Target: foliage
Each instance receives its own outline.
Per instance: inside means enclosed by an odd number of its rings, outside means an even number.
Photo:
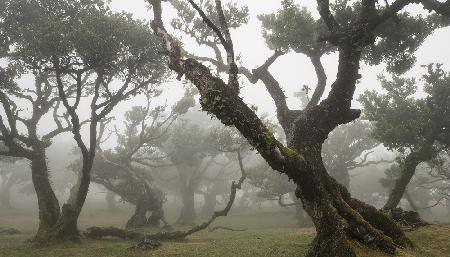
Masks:
[[[418,90],[415,79],[402,78],[394,75],[392,81],[380,76],[381,84],[386,93],[381,93],[374,91],[366,91],[358,100],[363,104],[365,117],[374,123],[373,137],[381,142],[390,149],[394,149],[404,153],[407,149],[416,150],[430,137],[434,138],[441,144],[446,145],[449,132],[450,112],[450,89],[449,76],[438,65],[435,70],[431,64],[428,68],[428,73],[422,77],[425,83],[424,88],[425,97],[417,98],[416,94]]]

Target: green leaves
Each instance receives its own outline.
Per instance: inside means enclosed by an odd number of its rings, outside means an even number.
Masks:
[[[377,65],[381,63],[386,63],[388,71],[397,74],[401,74],[409,70],[415,63],[416,59],[414,54],[428,36],[437,28],[443,25],[432,16],[428,17],[414,16],[413,16],[406,13],[398,15],[398,22],[392,19],[385,22],[376,29],[375,34],[377,38],[376,42],[365,50],[363,58],[369,65]]]
[[[381,84],[386,93],[379,93],[375,91],[367,91],[358,99],[364,105],[364,117],[374,122],[373,137],[382,142],[386,147],[403,152],[408,148],[414,149],[419,147],[426,139],[431,137],[437,140],[440,138],[448,138],[450,123],[450,79],[449,75],[438,68],[433,70],[433,66],[429,66],[428,74],[423,76],[426,83],[424,91],[428,96],[420,98],[416,97],[417,88],[415,79],[402,78],[395,76],[390,80],[380,76]]]
[[[326,43],[322,43],[318,42],[318,37],[326,31],[326,26],[319,20],[315,20],[307,9],[294,4],[291,0],[285,0],[283,3],[283,7],[275,14],[258,15],[258,19],[261,21],[263,29],[263,35],[266,40],[267,45],[273,50],[280,49],[285,51],[292,50],[303,53],[308,53],[314,49],[326,47]]]

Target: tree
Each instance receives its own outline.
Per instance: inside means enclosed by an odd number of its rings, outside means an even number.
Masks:
[[[309,226],[311,223],[306,214],[299,199],[295,195],[296,185],[284,174],[275,173],[267,163],[263,162],[263,163],[253,166],[248,169],[248,183],[258,189],[257,196],[266,200],[276,201],[282,207],[295,207],[295,217],[297,220],[299,226]],[[286,202],[286,197],[288,198],[290,202]]]
[[[31,161],[34,186],[38,196],[38,200],[40,220],[38,232],[34,240],[35,244],[47,244],[55,241],[78,240],[77,221],[88,192],[92,166],[95,155],[98,122],[105,118],[119,102],[144,90],[149,91],[165,77],[165,69],[161,64],[162,60],[158,43],[144,22],[132,20],[128,14],[114,14],[100,1],[62,1],[35,0],[31,1],[7,1],[2,4],[2,41],[14,46],[6,50],[4,56],[10,60],[10,69],[1,74],[8,74],[14,72],[31,73],[36,77],[35,90],[26,91],[30,96],[22,97],[33,104],[33,115],[29,121],[17,116],[13,103],[4,92],[17,97],[22,96],[13,92],[22,92],[11,81],[14,77],[2,76],[2,88],[9,88],[0,95],[9,128],[1,122],[2,138],[9,150],[1,154],[26,158]],[[51,138],[62,131],[71,131],[82,154],[83,163],[77,180],[72,189],[68,201],[61,208],[49,181],[45,152]],[[55,107],[53,112],[57,129],[46,135],[39,136],[37,131],[38,121],[51,107]],[[89,134],[88,142],[81,136],[81,127],[84,123],[79,116],[85,99],[90,112],[88,116]],[[17,128],[17,122],[26,124],[28,135],[23,137]],[[55,105],[64,109],[63,115]]]
[[[205,126],[201,126],[197,123],[193,123],[186,120],[180,120],[173,128],[167,148],[167,152],[170,156],[171,163],[174,164],[177,173],[179,193],[182,201],[182,206],[179,217],[176,223],[180,225],[191,225],[195,223],[196,214],[195,205],[195,194],[209,169],[213,168],[215,160],[219,152],[212,148],[207,139],[209,127]]]
[[[124,131],[120,133],[116,127],[117,144],[114,149],[105,150],[101,147],[102,143],[108,140],[111,134],[105,134],[109,122],[102,123],[100,131],[97,148],[99,152],[94,164],[92,178],[93,182],[103,185],[104,187],[120,196],[123,200],[136,206],[135,213],[127,222],[127,228],[136,228],[146,226],[159,226],[161,221],[165,226],[169,226],[164,216],[163,205],[165,201],[165,195],[155,184],[155,179],[152,175],[152,170],[165,164],[157,164],[167,159],[162,149],[162,144],[167,141],[171,126],[176,119],[187,112],[189,108],[193,106],[195,102],[192,96],[192,92],[187,91],[185,96],[176,103],[168,115],[166,106],[151,107],[152,101],[161,93],[156,91],[154,95],[147,94],[147,103],[145,107],[135,106],[125,114]],[[152,213],[147,220],[147,212]]]
[[[268,86],[268,90],[276,103],[279,122],[287,134],[287,147],[279,142],[255,113],[239,96],[238,68],[236,64],[232,40],[220,0],[215,0],[217,16],[209,17],[193,0],[188,1],[195,8],[206,24],[217,36],[227,54],[228,76],[227,82],[212,74],[211,70],[194,58],[186,57],[179,42],[166,31],[162,18],[162,6],[160,0],[149,0],[155,16],[151,26],[165,45],[169,59],[169,67],[178,74],[178,78],[184,77],[197,87],[201,96],[200,101],[203,109],[216,117],[226,125],[235,126],[240,132],[268,163],[273,169],[286,174],[299,186],[295,193],[302,201],[304,207],[316,225],[317,235],[308,256],[356,256],[351,241],[356,241],[388,253],[394,253],[397,246],[411,246],[411,242],[394,222],[375,208],[351,197],[346,189],[329,176],[321,159],[321,146],[331,131],[341,124],[345,124],[359,117],[360,111],[351,108],[351,102],[359,75],[359,65],[364,49],[373,44],[376,37],[375,29],[386,21],[396,17],[401,18],[396,14],[409,4],[416,1],[397,1],[391,5],[376,5],[376,1],[364,0],[353,11],[351,17],[355,19],[344,23],[338,22],[330,9],[329,0],[318,0],[318,9],[329,34],[321,38],[330,42],[339,50],[339,65],[337,77],[328,96],[318,104],[304,110],[291,110],[287,107],[284,94],[278,84]],[[432,1],[419,1],[427,8],[446,15],[450,14],[450,1],[443,3]]]
[[[435,66],[429,65],[427,74],[423,76],[425,84],[424,89],[425,97],[417,98],[413,96],[418,90],[415,80],[393,76],[392,80],[381,77],[382,87],[388,92],[383,94],[375,92],[367,92],[360,97],[365,111],[365,116],[374,123],[373,137],[382,142],[389,149],[398,151],[402,155],[399,159],[401,172],[392,189],[384,209],[390,210],[396,207],[405,193],[406,187],[414,175],[417,166],[423,162],[429,162],[436,158],[441,150],[449,147],[450,107],[450,76],[441,69],[440,65]]]
[[[375,160],[369,161],[368,159],[371,153],[374,153],[371,150],[380,144],[369,136],[371,127],[370,124],[365,121],[357,120],[357,121],[340,126],[330,133],[329,137],[323,145],[322,155],[324,159],[325,165],[331,176],[348,189],[350,188],[350,176],[349,172],[354,169],[386,162],[390,162],[385,160]]]
[[[14,186],[18,186],[22,185],[26,183],[30,180],[28,168],[25,161],[17,158],[15,158],[0,156],[0,177],[2,181],[0,187],[0,207],[3,209],[10,209],[13,207],[10,200],[11,196],[11,191]]]

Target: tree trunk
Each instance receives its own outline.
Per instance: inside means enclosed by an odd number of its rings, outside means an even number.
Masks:
[[[213,114],[226,125],[234,125],[240,132],[268,163],[272,168],[285,174],[297,184],[296,196],[301,199],[306,212],[310,215],[316,227],[317,235],[307,257],[356,257],[353,245],[355,241],[384,252],[394,254],[398,246],[403,247],[412,246],[411,242],[400,228],[391,219],[375,208],[351,197],[347,189],[335,181],[326,171],[321,156],[322,145],[329,133],[339,125],[352,121],[360,116],[360,111],[351,109],[351,104],[357,80],[361,77],[358,72],[362,49],[372,42],[366,33],[358,32],[339,43],[339,63],[336,81],[332,84],[329,96],[318,105],[302,110],[290,110],[287,106],[283,89],[266,87],[277,107],[277,116],[284,130],[288,143],[288,148],[280,143],[255,113],[239,96],[239,91],[230,79],[228,86],[223,80],[211,74],[211,70],[194,59],[182,59],[180,47],[164,28],[161,16],[161,1],[151,1],[154,13],[153,29],[163,40],[169,55],[169,68],[177,72],[181,79],[182,74],[197,87],[201,96],[200,101],[203,110]]]
[[[301,227],[309,227],[313,226],[313,224],[307,213],[305,211],[300,200],[297,197],[294,192],[289,194],[293,202],[296,203],[295,208],[295,217],[297,221],[298,226]]]
[[[323,164],[321,157],[321,144],[306,146],[303,151],[299,150],[308,162],[308,171],[293,178],[298,186],[296,194],[302,201],[305,211],[308,213],[316,227],[317,234],[310,251],[307,257],[343,257],[356,256],[351,241],[357,241],[375,249],[379,249],[392,254],[395,252],[397,245],[404,246],[412,246],[411,242],[407,239],[399,227],[389,218],[375,208],[351,197],[349,193],[345,187],[337,183],[327,172]]]
[[[57,219],[56,223],[50,227],[46,225],[43,232],[39,232],[34,241],[36,245],[48,245],[52,243],[69,242],[78,242],[80,239],[80,234],[78,230],[78,219],[87,196],[90,182],[90,171],[92,167],[93,160],[93,156],[90,157],[83,155],[83,167],[77,183],[72,187],[68,201],[62,206],[61,213]],[[47,191],[43,197],[57,200],[51,187],[49,185],[44,187]],[[42,166],[45,162],[43,163],[38,164]],[[48,174],[47,176],[47,182],[48,180]],[[50,195],[51,192],[54,195]],[[41,209],[40,214],[41,216]]]
[[[195,209],[195,197],[194,190],[193,190],[189,187],[187,187],[187,188],[183,190],[182,201],[183,206],[180,212],[180,215],[176,223],[179,225],[183,226],[190,225],[194,225],[196,216]]]
[[[395,182],[394,186],[389,195],[388,201],[386,203],[383,208],[385,210],[391,210],[397,207],[400,201],[403,197],[408,184],[409,184],[416,171],[416,167],[422,162],[432,159],[432,146],[434,141],[426,142],[420,150],[416,152],[411,152],[406,158],[404,162],[401,166],[401,173],[399,178]]]
[[[34,158],[31,161],[32,180],[36,193],[38,202],[39,214],[39,226],[38,231],[35,237],[35,242],[45,241],[52,228],[56,225],[57,222],[60,217],[60,208],[58,200],[52,188],[49,178],[47,163],[45,152],[46,151],[42,149],[35,152]]]
[[[135,212],[133,216],[129,219],[126,225],[126,228],[140,228],[145,226],[147,222],[147,216],[146,218],[147,210],[147,205],[146,200],[143,196],[138,202],[136,205]]]

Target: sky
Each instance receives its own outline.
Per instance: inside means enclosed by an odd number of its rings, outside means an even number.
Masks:
[[[267,14],[276,12],[281,6],[281,1],[267,0],[248,0],[238,2],[249,7],[250,18],[248,24],[236,30],[231,31],[236,54],[240,56],[244,66],[250,69],[257,67],[263,63],[272,53],[266,45],[262,35],[261,24],[257,18],[258,14]],[[298,108],[301,104],[293,95],[301,89],[304,84],[308,85],[313,89],[316,83],[316,78],[313,66],[303,54],[289,53],[281,57],[270,67],[270,71],[279,82],[286,94],[289,107]],[[419,66],[433,62],[444,64],[444,69],[450,69],[450,54],[448,50],[448,42],[450,42],[450,28],[446,28],[435,31],[416,53],[417,59],[416,66],[405,75],[419,77],[426,70]],[[249,104],[257,106],[259,115],[268,114],[275,121],[275,105],[262,84],[258,83],[254,85],[243,79],[241,94],[244,100]],[[111,9],[118,12],[123,11],[133,14],[133,18],[148,20],[152,18],[152,13],[147,7],[146,0],[111,0]],[[377,76],[383,72],[383,66],[369,66],[362,64],[361,72],[362,76],[361,82],[357,86],[355,97],[366,90],[382,90],[377,80]],[[166,103],[170,106],[183,96],[184,91],[181,81],[171,80],[163,85],[165,91],[154,105],[160,105]],[[137,97],[120,103],[111,114],[120,125],[124,111],[129,110],[133,105],[145,105],[143,97]],[[337,69],[337,53],[321,57],[328,77],[328,87],[334,80]],[[199,49],[193,41],[187,37],[182,37],[183,44],[190,52],[211,54],[203,49]],[[164,4],[163,15],[166,23],[166,27],[170,29],[170,21],[176,14],[175,10],[168,4]],[[296,0],[297,4],[307,7],[315,17],[318,17],[315,0]],[[46,117],[49,119],[43,121],[40,127],[40,131],[48,131],[52,123],[51,117]],[[84,105],[85,109],[79,110],[87,116],[80,119],[86,118],[89,113],[88,105]],[[422,9],[417,6],[409,8],[416,13]],[[32,83],[31,77],[22,79],[24,83]],[[360,108],[359,102],[354,101],[354,108]],[[87,126],[82,133],[87,136]],[[63,135],[68,138],[72,135]]]
[[[247,25],[231,32],[235,51],[241,58],[245,67],[254,68],[262,64],[272,53],[266,45],[262,35],[261,24],[257,18],[259,14],[275,13],[281,6],[281,1],[265,0],[246,0],[238,2],[249,7],[250,19]],[[297,108],[300,104],[293,95],[305,84],[314,89],[316,78],[313,66],[303,54],[290,53],[281,57],[271,66],[270,70],[283,88],[286,94],[289,107]],[[420,65],[427,64],[432,62],[444,64],[444,68],[450,68],[450,53],[447,49],[448,42],[450,42],[450,28],[438,30],[428,38],[417,52],[417,62],[415,67],[405,75],[419,77],[425,70]],[[273,102],[262,84],[253,85],[246,81],[241,94],[246,102],[257,106],[259,114],[269,113],[271,117],[275,117],[275,107]],[[152,13],[147,9],[145,0],[112,0],[111,9],[118,11],[125,11],[133,14],[135,18],[150,20]],[[382,90],[377,80],[377,76],[383,72],[384,66],[373,67],[362,64],[361,72],[362,76],[361,82],[357,87],[355,97],[366,90]],[[322,60],[328,77],[328,87],[333,82],[337,69],[337,54],[323,56]],[[315,0],[297,0],[296,3],[309,9],[315,17],[319,17],[316,8]],[[166,27],[169,27],[170,18],[175,15],[175,11],[167,4],[163,8],[163,15],[166,19]],[[198,50],[192,40],[184,36],[183,41],[187,49]],[[417,12],[422,8],[418,6],[413,6],[408,9]],[[358,103],[354,101],[354,107],[361,107]],[[172,86],[171,91],[177,91],[176,86]]]

